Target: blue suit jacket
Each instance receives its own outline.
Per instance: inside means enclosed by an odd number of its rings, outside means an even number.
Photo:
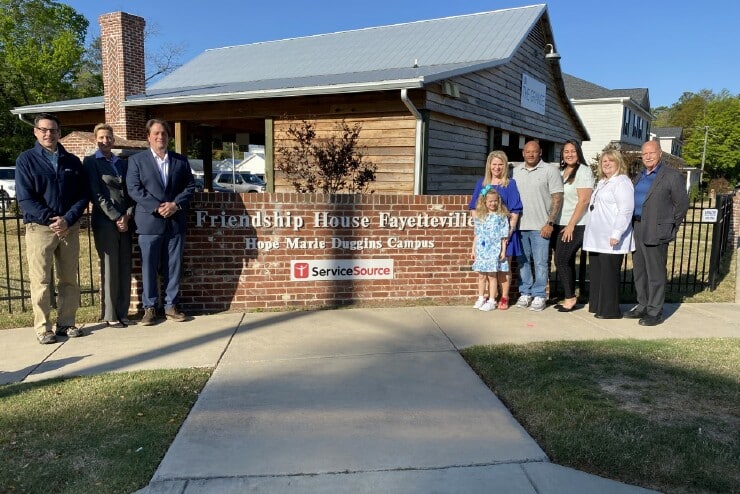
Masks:
[[[168,150],[169,162],[169,173],[166,185],[162,183],[160,172],[151,150],[147,149],[129,158],[126,182],[129,195],[136,203],[134,216],[138,234],[147,235],[156,235],[168,232],[175,234],[184,234],[186,230],[187,218],[187,208],[195,190],[195,183],[188,160],[180,154]],[[156,212],[158,208],[163,202],[175,202],[181,209],[171,217],[166,219]]]

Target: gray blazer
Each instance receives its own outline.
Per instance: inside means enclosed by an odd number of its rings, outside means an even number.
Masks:
[[[670,243],[676,236],[678,228],[684,219],[688,209],[688,197],[685,187],[685,180],[681,173],[662,162],[656,177],[643,202],[641,217],[643,235],[642,242],[646,245],[656,245]]]
[[[127,164],[125,160],[118,160],[117,165],[121,174],[120,176],[116,174],[112,166],[107,160],[90,155],[84,158],[83,164],[88,180],[90,196],[93,207],[91,222],[93,227],[103,226],[106,222],[114,222],[121,216],[127,213],[133,217],[134,209],[134,203],[127,192],[125,180],[127,169]]]

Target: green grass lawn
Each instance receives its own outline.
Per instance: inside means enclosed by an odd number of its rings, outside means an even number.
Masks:
[[[211,373],[211,369],[185,369],[104,374],[95,376],[48,380],[36,383],[0,385],[0,493],[130,493],[146,486]]]
[[[593,342],[563,342],[472,347],[462,352],[464,357],[545,451],[553,462],[624,482],[671,493],[708,492],[727,493],[740,491],[740,339],[696,339],[651,341],[617,340]]]

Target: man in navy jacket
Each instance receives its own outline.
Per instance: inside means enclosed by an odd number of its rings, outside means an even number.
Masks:
[[[142,258],[143,304],[144,308],[143,325],[153,325],[157,320],[156,307],[159,296],[158,271],[162,277],[165,317],[180,322],[188,319],[177,307],[187,219],[187,208],[195,190],[195,183],[188,160],[184,156],[167,150],[171,133],[167,121],[152,119],[146,123],[147,139],[151,148],[130,157],[127,175],[127,188],[130,196],[136,203],[134,216]]]
[[[56,336],[79,337],[84,333],[75,326],[76,312],[79,306],[80,292],[78,280],[79,248],[79,221],[88,203],[82,166],[79,159],[65,150],[58,142],[60,137],[60,125],[56,116],[44,113],[37,116],[34,121],[34,132],[37,142],[34,147],[21,153],[16,161],[16,194],[25,227],[26,246],[29,268],[31,299],[34,315],[34,327],[40,344],[56,343]],[[50,319],[52,262],[54,263],[58,288],[56,330],[52,332],[52,324]]]

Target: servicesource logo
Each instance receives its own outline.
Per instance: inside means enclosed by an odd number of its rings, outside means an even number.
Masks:
[[[349,280],[370,279],[394,279],[393,264],[393,259],[353,259],[349,260],[291,260],[291,281]]]

